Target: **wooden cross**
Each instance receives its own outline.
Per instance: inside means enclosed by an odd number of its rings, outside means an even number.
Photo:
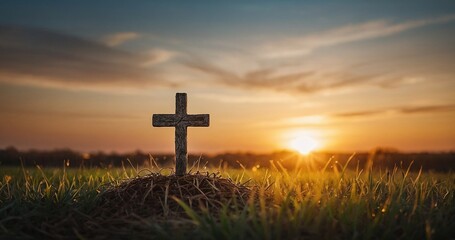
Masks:
[[[152,125],[155,127],[175,127],[175,146],[176,164],[175,173],[178,177],[186,174],[187,164],[188,160],[187,147],[187,127],[209,127],[209,114],[201,114],[187,115],[187,93],[176,93],[176,110],[175,114],[153,114],[152,121]]]

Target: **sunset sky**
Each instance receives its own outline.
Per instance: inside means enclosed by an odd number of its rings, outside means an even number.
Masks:
[[[404,151],[455,151],[455,1],[449,1],[349,1],[335,1],[324,3],[320,1],[136,1],[132,2],[122,1],[0,1],[0,147],[14,146],[20,149],[44,149],[67,148],[83,151],[133,151],[137,149],[153,152],[173,152],[174,128],[152,128],[150,116],[154,113],[174,113],[176,92],[188,92],[188,113],[210,113],[210,128],[189,128],[189,151],[193,153],[235,151],[269,152],[294,147],[296,139],[313,142],[317,150],[345,151],[367,151],[377,147],[391,147]]]

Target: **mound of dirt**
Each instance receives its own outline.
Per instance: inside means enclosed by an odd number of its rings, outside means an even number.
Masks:
[[[213,213],[218,212],[222,206],[233,208],[245,205],[250,195],[251,190],[247,186],[234,183],[231,179],[223,178],[217,174],[202,173],[189,174],[182,176],[169,175],[169,176],[154,173],[148,175],[127,180],[117,185],[111,185],[102,191],[100,198],[100,204],[97,210],[102,212],[102,215],[126,215],[135,214],[141,216],[180,216],[184,215],[184,210],[174,198],[177,198],[196,211],[207,210]]]

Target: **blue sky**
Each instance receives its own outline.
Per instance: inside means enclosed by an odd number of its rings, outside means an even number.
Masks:
[[[300,34],[357,22],[363,22],[375,19],[386,19],[398,21],[425,18],[453,14],[455,8],[452,1],[382,1],[373,3],[361,1],[334,1],[330,2],[310,1],[165,1],[136,1],[132,4],[122,1],[63,1],[59,2],[51,1],[2,1],[0,21],[4,24],[10,24],[49,28],[77,35],[96,38],[114,32],[129,31],[146,32],[172,38],[197,39],[201,37],[208,38],[232,37],[232,35],[242,35],[246,38],[252,37],[252,33],[271,37],[270,34]]]
[[[139,148],[152,151],[172,151],[172,129],[154,129],[150,127],[150,113],[172,112],[175,91],[189,92],[190,109],[199,112],[210,112],[217,119],[209,130],[194,130],[190,147],[196,151],[230,151],[240,150],[269,151],[288,147],[295,135],[306,135],[319,141],[322,149],[346,151],[368,150],[378,146],[390,146],[407,151],[455,149],[455,98],[453,94],[455,87],[455,4],[451,1],[380,1],[376,2],[354,1],[225,1],[137,1],[133,3],[122,1],[1,1],[0,6],[0,112],[1,146],[15,145],[21,148],[55,148],[68,147],[83,150],[108,150],[125,151]]]

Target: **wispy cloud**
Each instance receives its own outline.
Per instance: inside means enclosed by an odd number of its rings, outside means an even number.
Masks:
[[[130,115],[114,114],[106,112],[96,111],[98,112],[80,111],[82,112],[71,110],[67,111],[63,110],[53,110],[33,109],[35,110],[30,109],[6,108],[3,105],[1,113],[3,115],[19,115],[22,117],[30,116],[37,117],[41,117],[43,116],[55,118],[55,117],[60,118],[66,118],[84,120],[84,119],[89,120],[117,121],[130,121],[141,120],[144,116],[134,115]]]
[[[139,33],[133,32],[118,32],[120,33],[116,33],[106,36],[103,40],[107,45],[112,47],[117,46],[129,41],[134,40],[140,37],[141,36]]]
[[[452,105],[434,105],[420,106],[416,106],[404,107],[399,109],[400,111],[401,112],[405,114],[422,113],[433,113],[440,112],[455,111],[455,104],[450,104]]]
[[[308,94],[326,91],[330,91],[346,89],[363,85],[371,85],[384,88],[384,82],[400,79],[400,76],[384,76],[381,74],[361,74],[352,72],[348,70],[331,71],[327,71],[319,69],[299,71],[300,72],[279,73],[279,67],[274,68],[272,67],[249,71],[243,74],[239,74],[216,66],[200,59],[193,59],[183,63],[186,67],[205,74],[209,76],[212,83],[222,84],[229,87],[240,88],[249,90],[254,89],[260,89],[291,93]]]
[[[324,31],[305,36],[286,39],[279,42],[265,44],[260,50],[260,52],[265,52],[265,57],[291,57],[305,55],[310,53],[320,48],[338,45],[341,44],[387,36],[400,33],[409,30],[430,25],[450,22],[455,20],[455,14],[433,18],[406,21],[399,23],[395,23],[385,20],[378,20],[357,24],[353,24]]]
[[[23,27],[0,26],[0,81],[12,84],[22,84],[73,89],[143,88],[161,86],[173,87],[177,84],[188,84],[177,77],[173,79],[167,78],[176,69],[188,79],[195,79],[191,84],[203,82],[215,86],[223,86],[242,90],[261,89],[287,93],[308,94],[329,91],[350,91],[358,87],[373,86],[386,89],[419,83],[431,78],[435,72],[440,75],[452,71],[445,68],[440,71],[431,64],[425,64],[425,68],[417,68],[412,64],[417,60],[410,60],[408,68],[395,68],[384,70],[382,66],[362,69],[362,67],[354,68],[340,64],[336,68],[322,67],[316,64],[304,65],[300,63],[291,67],[284,66],[277,62],[266,60],[263,55],[247,54],[243,55],[218,52],[221,56],[214,61],[209,59],[210,54],[202,55],[207,58],[190,56],[191,49],[176,50],[156,47],[142,53],[133,53],[113,47],[141,36],[136,32],[117,33],[107,37],[105,44],[49,30]],[[382,20],[344,26],[330,30],[267,45],[268,53],[274,56],[287,56],[306,54],[323,47],[395,34],[411,29],[428,25],[449,22],[455,20],[455,14],[441,17],[393,23]],[[204,82],[193,73],[201,73],[210,79]],[[222,59],[231,56],[224,66],[219,68]],[[173,63],[182,64],[186,67],[182,71],[181,65],[172,65]],[[181,62],[171,61],[178,58],[180,60],[189,57]]]
[[[373,115],[383,114],[387,112],[386,110],[367,110],[363,111],[347,112],[335,113],[337,114],[332,114],[331,117],[340,118],[351,118],[364,117],[375,116]]]
[[[145,56],[115,49],[99,43],[69,35],[44,29],[0,25],[0,81],[12,84],[21,84],[65,88],[72,89],[76,88],[91,89],[98,88],[102,89],[117,88],[136,88],[160,86],[172,86],[172,83],[163,80],[155,69],[146,68],[142,66],[153,59],[151,56]]]
[[[320,64],[302,64],[302,61],[289,65],[284,58],[276,61],[269,61],[268,57],[289,57],[305,55],[319,48],[357,41],[382,37],[429,25],[446,23],[455,20],[455,14],[433,18],[407,21],[396,23],[384,20],[372,21],[344,26],[308,35],[298,38],[292,38],[263,45],[255,54],[248,51],[233,61],[231,57],[240,55],[227,53],[223,56],[211,60],[200,57],[192,57],[183,62],[184,66],[210,77],[211,84],[221,84],[228,87],[248,90],[253,89],[262,89],[289,93],[308,94],[324,92],[341,92],[352,91],[358,88],[367,87],[376,87],[384,89],[389,89],[425,83],[430,80],[447,79],[452,70],[446,67],[444,61],[430,62],[425,58],[410,58],[404,59],[392,67],[377,59],[373,60],[356,60],[360,66],[354,67],[341,62],[335,66],[324,66]],[[368,64],[360,65],[366,61]],[[292,61],[292,57],[287,59]]]
[[[176,52],[167,50],[165,49],[154,49],[150,50],[145,54],[147,58],[147,59],[143,64],[144,67],[154,66],[154,65],[165,62],[169,60],[175,56],[178,55]]]
[[[242,75],[239,75],[231,71],[226,70],[208,63],[202,60],[195,60],[187,61],[184,64],[191,69],[201,72],[210,76],[215,82],[228,86],[247,89],[255,88],[256,89],[260,88],[264,89],[281,90],[287,90],[291,84],[305,91],[313,91],[313,89],[305,85],[303,81],[305,77],[314,74],[311,72],[303,72],[287,74],[276,75],[273,69],[262,69],[248,72]]]
[[[290,102],[293,99],[288,95],[272,95],[268,94],[264,96],[265,95],[246,95],[242,94],[238,95],[234,94],[218,93],[201,93],[196,96],[208,100],[213,101],[217,101],[227,103],[231,103],[242,104],[246,103],[253,104],[276,103]]]
[[[339,118],[337,119],[348,118],[371,117],[388,113],[395,114],[419,114],[417,113],[426,114],[431,114],[435,113],[455,111],[455,104],[444,104],[440,105],[431,105],[411,106],[404,106],[392,108],[372,110],[359,111],[353,112],[343,112],[330,115],[333,118]]]
[[[290,128],[311,128],[325,126],[332,126],[338,123],[347,122],[359,122],[372,119],[396,116],[401,115],[424,114],[435,114],[455,111],[455,104],[443,104],[439,105],[435,104],[435,105],[407,106],[395,107],[380,109],[358,111],[321,114],[317,115],[307,115],[298,117],[286,118],[279,120],[261,122],[255,125],[259,127]]]

